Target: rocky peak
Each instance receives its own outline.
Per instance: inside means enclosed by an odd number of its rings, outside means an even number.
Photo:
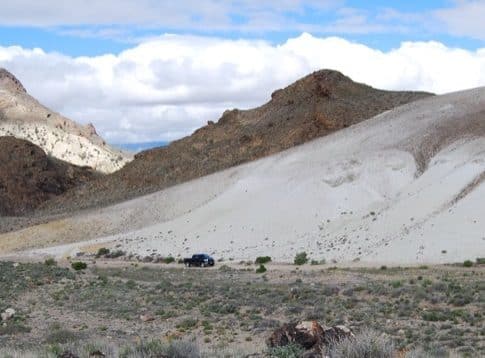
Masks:
[[[24,87],[20,81],[12,74],[4,68],[0,68],[0,89],[6,89],[13,92],[18,92],[27,93],[26,89]]]

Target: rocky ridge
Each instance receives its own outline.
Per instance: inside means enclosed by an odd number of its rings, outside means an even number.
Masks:
[[[0,136],[12,136],[29,141],[39,146],[50,156],[81,166],[89,166],[102,173],[110,173],[119,169],[131,160],[131,156],[109,147],[97,133],[92,124],[82,126],[42,105],[31,96],[27,92],[19,80],[5,69],[0,69]]]
[[[46,209],[62,212],[71,208],[102,206],[149,193],[270,155],[345,128],[400,105],[430,96],[432,94],[421,92],[404,92],[379,90],[363,84],[357,83],[339,72],[330,70],[323,70],[312,73],[287,87],[274,92],[269,102],[257,108],[249,110],[241,110],[235,109],[226,111],[216,123],[211,121],[205,126],[195,131],[192,135],[173,142],[169,146],[145,151],[135,156],[134,160],[117,172],[74,191],[47,204]]]

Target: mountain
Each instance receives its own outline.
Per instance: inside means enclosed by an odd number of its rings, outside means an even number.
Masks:
[[[67,190],[94,178],[96,174],[93,169],[86,167],[78,167],[54,158],[49,158],[42,149],[30,142],[12,137],[0,137],[0,215],[21,215],[30,211],[49,198],[63,193]]]
[[[329,70],[322,70],[309,75],[289,86],[273,93],[269,102],[260,107],[249,110],[227,110],[217,122],[210,122],[190,136],[171,143],[167,146],[142,152],[136,155],[135,159],[116,173],[78,189],[48,204],[46,208],[61,212],[71,208],[102,206],[166,188],[190,180],[270,155],[350,126],[397,106],[430,96],[427,92],[398,92],[378,90],[366,85],[354,82],[349,78],[338,72]]]
[[[79,166],[88,166],[102,173],[111,173],[121,168],[131,159],[129,155],[109,147],[97,133],[93,125],[81,126],[42,105],[27,93],[24,87],[16,77],[6,70],[0,68],[0,136],[12,136],[30,141],[43,149],[48,155]]]
[[[291,262],[297,252],[307,252],[311,259],[350,264],[414,264],[456,262],[485,256],[485,219],[483,215],[483,199],[485,195],[485,87],[471,90],[427,98],[398,107],[367,120],[310,142],[247,164],[241,165],[146,196],[101,209],[89,211],[61,220],[0,236],[0,251],[37,246],[56,245],[52,248],[32,250],[29,254],[73,255],[90,247],[114,247],[143,256],[153,252],[163,255],[183,256],[196,252],[209,252],[217,258],[249,260],[267,254],[274,260]],[[76,241],[80,243],[64,246],[60,244]]]

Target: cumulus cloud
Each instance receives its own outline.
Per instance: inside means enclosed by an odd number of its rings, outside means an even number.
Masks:
[[[0,47],[0,66],[7,68],[19,77],[31,94],[50,107],[82,123],[93,122],[103,136],[111,143],[158,140],[172,140],[188,134],[209,120],[217,120],[226,108],[249,108],[267,102],[272,92],[315,70],[326,68],[337,69],[355,80],[386,89],[424,90],[441,93],[485,85],[485,49],[474,51],[452,48],[436,42],[405,42],[398,48],[384,52],[337,37],[318,38],[307,33],[278,45],[256,40],[238,40],[178,35],[164,35],[147,41],[115,55],[111,54],[93,57],[71,57],[56,53],[47,53],[40,49],[26,49],[18,47]]]

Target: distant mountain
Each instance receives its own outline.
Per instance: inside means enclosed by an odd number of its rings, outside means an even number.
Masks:
[[[421,92],[404,92],[379,90],[353,81],[339,72],[328,70],[322,70],[307,76],[284,89],[277,90],[271,96],[271,100],[262,106],[251,110],[227,110],[217,122],[210,122],[189,136],[171,143],[167,146],[142,152],[135,156],[134,160],[115,173],[100,180],[96,180],[91,183],[47,204],[47,209],[62,212],[69,208],[101,206],[159,190],[177,184],[267,156],[348,127],[400,105],[430,96],[432,94]]]
[[[79,167],[47,156],[41,148],[25,140],[6,136],[8,137],[0,137],[0,215],[21,215],[34,209],[42,202],[54,196],[58,195],[75,186],[86,182],[96,177],[96,172],[88,167]]]
[[[169,142],[165,141],[153,141],[151,142],[146,142],[128,143],[114,144],[113,147],[117,148],[134,153],[138,153],[145,150],[168,146]]]
[[[50,156],[81,166],[88,166],[102,173],[110,173],[119,169],[132,159],[129,155],[109,147],[102,138],[98,136],[93,125],[82,126],[45,107],[27,93],[24,87],[16,77],[6,70],[0,68],[0,136],[12,136],[29,141],[39,146]]]

